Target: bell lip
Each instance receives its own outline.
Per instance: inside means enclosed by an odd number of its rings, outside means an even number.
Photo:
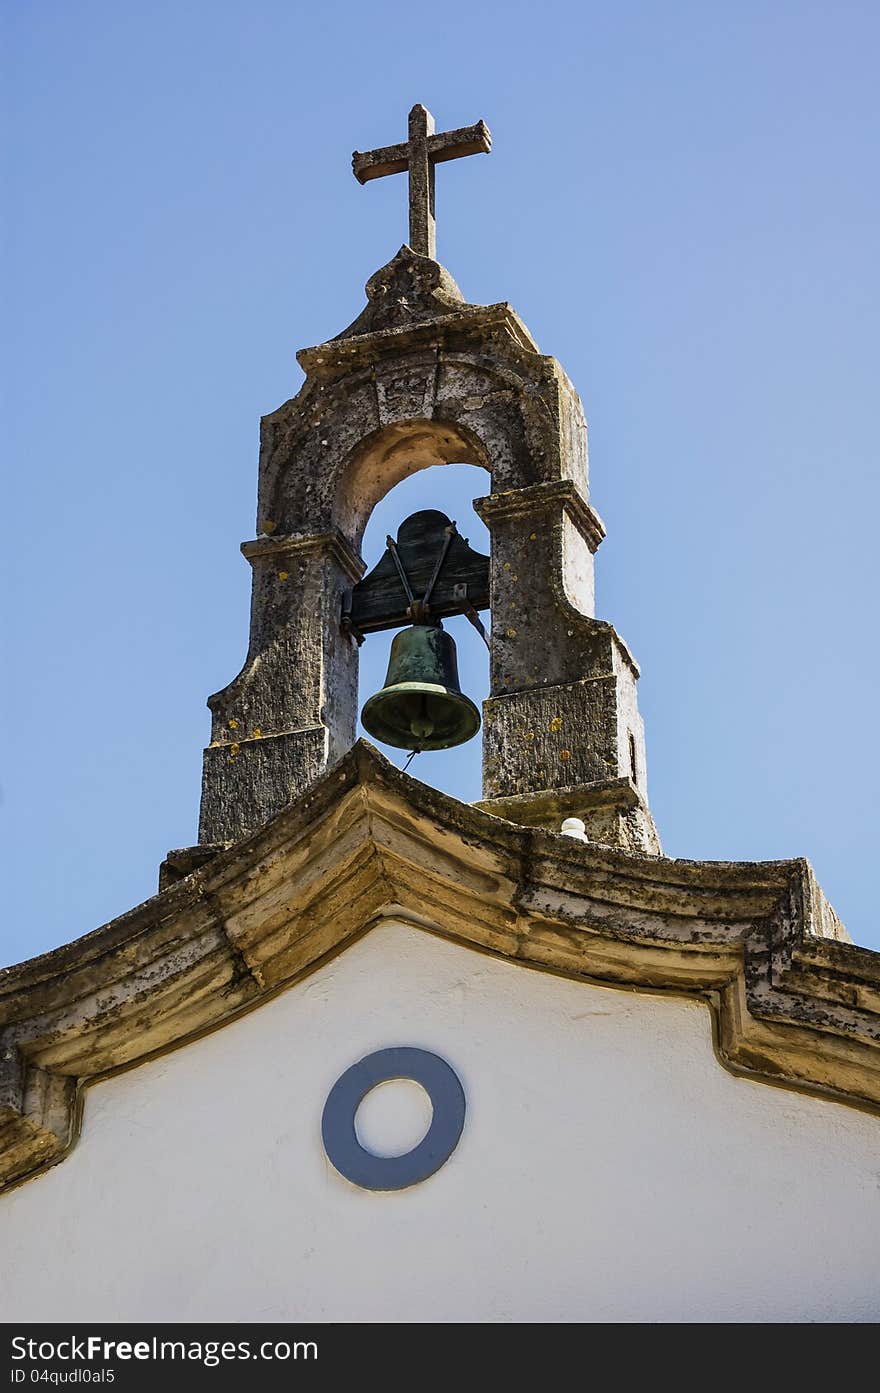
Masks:
[[[365,702],[361,712],[361,723],[369,735],[392,748],[411,750],[417,748],[423,752],[445,749],[453,749],[466,743],[477,735],[482,725],[481,713],[475,703],[464,693],[447,687],[441,684],[433,684],[421,682],[405,682],[381,689]],[[409,690],[420,692],[429,692],[450,697],[472,714],[475,723],[470,734],[450,745],[444,741],[436,742],[429,737],[417,743],[404,745],[389,740],[368,727],[367,719],[370,708],[387,692],[401,693]]]

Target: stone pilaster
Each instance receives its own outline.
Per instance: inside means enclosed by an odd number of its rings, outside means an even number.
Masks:
[[[482,808],[516,821],[558,830],[565,816],[582,817],[590,839],[657,854],[660,846],[647,803],[643,723],[636,702],[637,665],[613,627],[593,617],[593,554],[604,533],[601,521],[570,480],[488,496],[475,504],[491,532],[492,641],[491,695],[484,704]]]
[[[363,573],[363,564],[339,533],[262,537],[241,547],[253,570],[250,649],[243,669],[230,685],[207,700],[212,714],[212,740],[204,754],[200,843],[234,841],[266,821],[305,789],[325,768],[348,750],[354,741],[357,715],[357,654],[355,642],[340,630],[343,594]]]

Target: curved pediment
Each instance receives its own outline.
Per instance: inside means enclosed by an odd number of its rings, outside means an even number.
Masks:
[[[331,342],[336,342],[365,334],[405,327],[460,311],[462,307],[470,308],[451,274],[436,260],[415,252],[405,243],[389,263],[371,276],[366,285],[367,305],[355,321]]]
[[[732,1071],[880,1109],[880,955],[850,944],[804,860],[751,863],[690,862],[638,855],[516,825],[435,791],[395,769],[369,745],[361,743],[295,802],[247,839],[215,851],[193,872],[131,912],[69,945],[0,973],[0,1183],[21,1181],[62,1158],[76,1136],[82,1086],[218,1028],[294,983],[385,918],[400,920],[529,967],[631,989],[682,992],[706,1001],[713,1013],[718,1057]]]

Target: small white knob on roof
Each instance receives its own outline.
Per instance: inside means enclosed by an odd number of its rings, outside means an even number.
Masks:
[[[586,835],[585,823],[580,819],[576,817],[568,817],[563,821],[561,829],[561,834],[583,842],[589,841]]]

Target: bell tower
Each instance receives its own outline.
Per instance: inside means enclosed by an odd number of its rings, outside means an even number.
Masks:
[[[483,808],[509,821],[559,830],[563,818],[580,817],[590,840],[656,855],[660,848],[647,800],[644,734],[635,694],[639,667],[612,625],[594,617],[593,558],[605,530],[589,499],[586,423],[578,396],[557,360],[543,355],[510,304],[470,305],[435,256],[434,169],[438,162],[491,150],[485,123],[437,135],[429,112],[417,105],[410,114],[407,142],[352,157],[359,182],[404,171],[409,177],[410,242],[366,283],[367,307],[341,335],[296,355],[307,377],[298,395],[262,421],[256,537],[241,546],[253,573],[249,647],[242,671],[210,699],[212,738],[205,752],[199,842],[204,846],[237,840],[277,813],[348,751],[356,736],[359,631],[352,607],[366,570],[359,544],[373,506],[401,479],[431,465],[456,462],[482,465],[491,476],[491,493],[474,502],[491,535],[491,555],[482,581],[476,561],[443,612],[491,611],[490,694],[483,707]]]

